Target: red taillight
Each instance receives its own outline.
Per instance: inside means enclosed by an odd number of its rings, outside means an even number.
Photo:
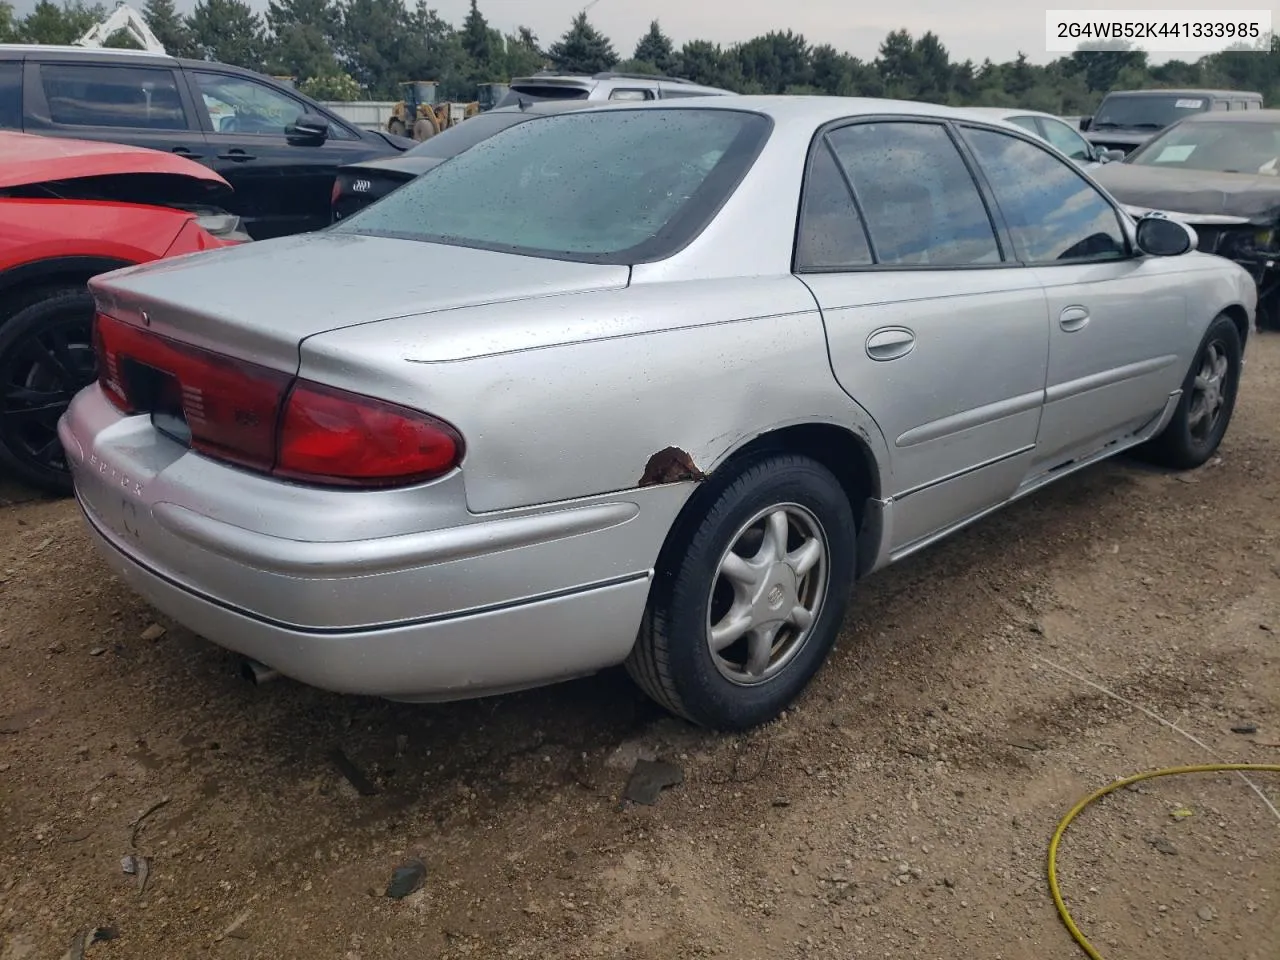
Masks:
[[[331,206],[337,203],[341,192],[339,180],[335,177],[331,190]]]
[[[99,314],[94,328],[101,387],[113,403],[126,414],[151,413],[159,429],[165,424],[186,426],[193,449],[209,457],[296,481],[340,486],[386,486],[426,481],[450,471],[461,461],[462,439],[452,427],[424,413],[295,378],[291,375],[191,346]]]
[[[278,460],[274,472],[282,477],[359,485],[384,485],[416,482],[438,476],[453,468],[461,458],[462,439],[452,427],[423,413],[301,380],[290,393],[282,419]]]

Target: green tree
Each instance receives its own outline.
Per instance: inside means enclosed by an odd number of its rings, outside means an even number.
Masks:
[[[331,101],[348,102],[361,99],[363,92],[358,82],[348,74],[339,71],[334,73],[311,76],[299,83],[298,89],[309,97],[321,101]]]
[[[417,40],[410,36],[407,27],[409,15],[401,0],[346,0],[341,7],[341,31],[340,58],[354,78],[373,96],[399,96],[397,84],[405,81],[438,79],[433,72],[420,76],[408,69],[413,63],[412,48]]]
[[[744,79],[761,92],[768,94],[781,94],[791,89],[810,86],[812,79],[812,70],[809,47],[804,37],[789,30],[784,33],[775,31],[745,42],[735,49]]]
[[[19,37],[19,26],[14,14],[12,5],[7,2],[0,2],[0,43],[7,43],[16,42]]]
[[[1145,74],[1148,69],[1146,52],[1133,50],[1132,45],[1123,40],[1089,45],[1090,50],[1078,50],[1070,55],[1077,73],[1081,73],[1089,90],[1102,94],[1114,88],[1121,72],[1130,67],[1135,67]]]
[[[193,45],[193,40],[184,20],[178,13],[172,0],[147,0],[140,11],[148,26],[170,55],[181,57],[191,57],[199,55]]]
[[[274,74],[295,76],[301,84],[316,77],[329,79],[345,75],[339,66],[334,52],[341,29],[341,18],[337,7],[329,0],[269,0],[266,16],[266,23],[270,33],[268,59],[271,70]]]
[[[477,0],[471,0],[470,8],[460,33],[460,41],[462,49],[470,59],[471,72],[478,82],[493,82],[502,71],[505,55],[501,33],[496,35],[478,9]]]
[[[547,66],[547,55],[541,50],[537,36],[528,27],[520,26],[515,35],[508,35],[505,39],[505,67],[503,74],[506,79],[532,75]]]
[[[620,60],[609,40],[589,23],[586,12],[582,12],[575,17],[569,30],[547,52],[556,69],[564,73],[575,74],[591,74],[612,69]]]
[[[671,39],[662,32],[659,21],[655,19],[651,23],[647,32],[636,45],[632,60],[653,65],[654,72],[670,75],[676,68],[676,56]]]
[[[682,47],[678,57],[678,75],[695,83],[741,92],[744,86],[741,65],[735,53],[723,50],[719,45],[703,40],[689,41]]]
[[[262,20],[244,0],[198,0],[186,24],[193,40],[193,46],[201,58],[258,71],[265,71],[266,51],[266,36]]]
[[[122,28],[117,30],[107,37],[103,42],[103,46],[108,48],[141,50],[145,48],[126,29]]]
[[[102,5],[87,6],[80,0],[71,0],[60,6],[48,0],[40,0],[18,27],[18,38],[21,42],[44,44],[72,44],[106,16]]]
[[[910,33],[905,30],[898,30],[888,34],[880,46],[875,66],[884,84],[886,95],[893,97],[909,97],[918,86],[919,69],[916,60],[916,46]]]
[[[913,51],[917,74],[916,85],[912,93],[915,98],[928,102],[947,102],[952,90],[954,69],[950,61],[949,53],[938,37],[932,31],[928,31],[920,39],[915,42]]]
[[[660,70],[657,65],[651,62],[637,59],[630,59],[617,64],[614,69],[620,72],[645,75],[657,77],[665,75],[665,71]]]

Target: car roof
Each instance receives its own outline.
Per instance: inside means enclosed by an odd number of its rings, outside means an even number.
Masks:
[[[676,85],[686,89],[704,90],[725,95],[737,95],[732,91],[695,83],[686,79],[660,75],[627,72],[606,71],[593,74],[582,74],[547,72],[513,78],[509,86],[513,91],[522,86],[544,85],[593,88],[600,85],[613,86],[624,86],[638,83],[655,85],[664,84]]]
[[[1242,97],[1261,98],[1262,94],[1252,91],[1196,88],[1171,88],[1163,89],[1117,90],[1108,92],[1106,96],[1180,96],[1189,95],[1194,96],[1230,98],[1235,97]]]
[[[135,49],[99,47],[95,48],[72,45],[28,44],[0,44],[0,59],[70,60],[81,60],[98,63],[115,62],[143,65],[160,65],[213,70],[261,79],[272,80],[259,72],[221,62],[177,57],[170,55]]]
[[[1179,123],[1215,123],[1264,122],[1280,124],[1280,109],[1256,109],[1245,111],[1241,110],[1233,111],[1216,111],[1193,114],[1182,119]]]
[[[847,118],[885,116],[909,117],[914,116],[961,120],[979,119],[971,110],[921,102],[880,98],[845,97],[812,95],[738,95],[733,97],[712,96],[646,101],[598,103],[594,109],[633,109],[640,110],[685,109],[718,110],[759,113],[781,122],[819,125]]]
[[[1064,122],[1061,117],[1047,112],[1029,109],[998,107],[966,107],[962,109],[970,113],[1002,119],[1026,116],[1046,118]]]

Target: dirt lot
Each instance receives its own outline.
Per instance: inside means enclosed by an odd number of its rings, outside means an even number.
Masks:
[[[1165,475],[1122,461],[1076,476],[863,585],[838,653],[794,712],[748,737],[713,737],[660,715],[617,674],[499,700],[420,708],[326,694],[284,681],[256,689],[239,678],[233,657],[160,620],[110,576],[90,551],[72,503],[27,500],[10,487],[0,510],[0,959],[63,958],[77,934],[102,925],[117,937],[88,947],[85,957],[366,959],[419,957],[858,958],[1045,960],[1083,956],[1058,921],[1043,878],[1046,844],[1056,823],[1078,798],[1115,778],[1147,769],[1216,759],[1087,679],[1195,734],[1222,760],[1280,763],[1280,335],[1253,343],[1238,415],[1218,460],[1191,476]],[[1280,955],[1280,819],[1233,774],[1154,780],[1106,799],[1080,817],[1063,843],[1061,883],[1078,921],[1108,960],[1273,960]],[[635,757],[656,755],[681,765],[685,780],[650,805],[620,809],[619,796]],[[393,868],[416,855],[429,869],[424,887],[403,901],[383,896]],[[377,794],[361,796],[332,761],[337,748],[372,780]],[[120,863],[130,852],[148,859],[145,891]],[[1280,777],[1258,775],[1256,785],[1280,807]]]

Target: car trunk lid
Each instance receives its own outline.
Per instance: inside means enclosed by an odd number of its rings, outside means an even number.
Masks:
[[[560,261],[423,242],[325,231],[206,252],[194,257],[157,261],[101,275],[89,283],[102,312],[181,342],[290,373],[297,369],[300,342],[317,334],[376,321],[508,301],[623,287],[629,282],[629,267]]]

